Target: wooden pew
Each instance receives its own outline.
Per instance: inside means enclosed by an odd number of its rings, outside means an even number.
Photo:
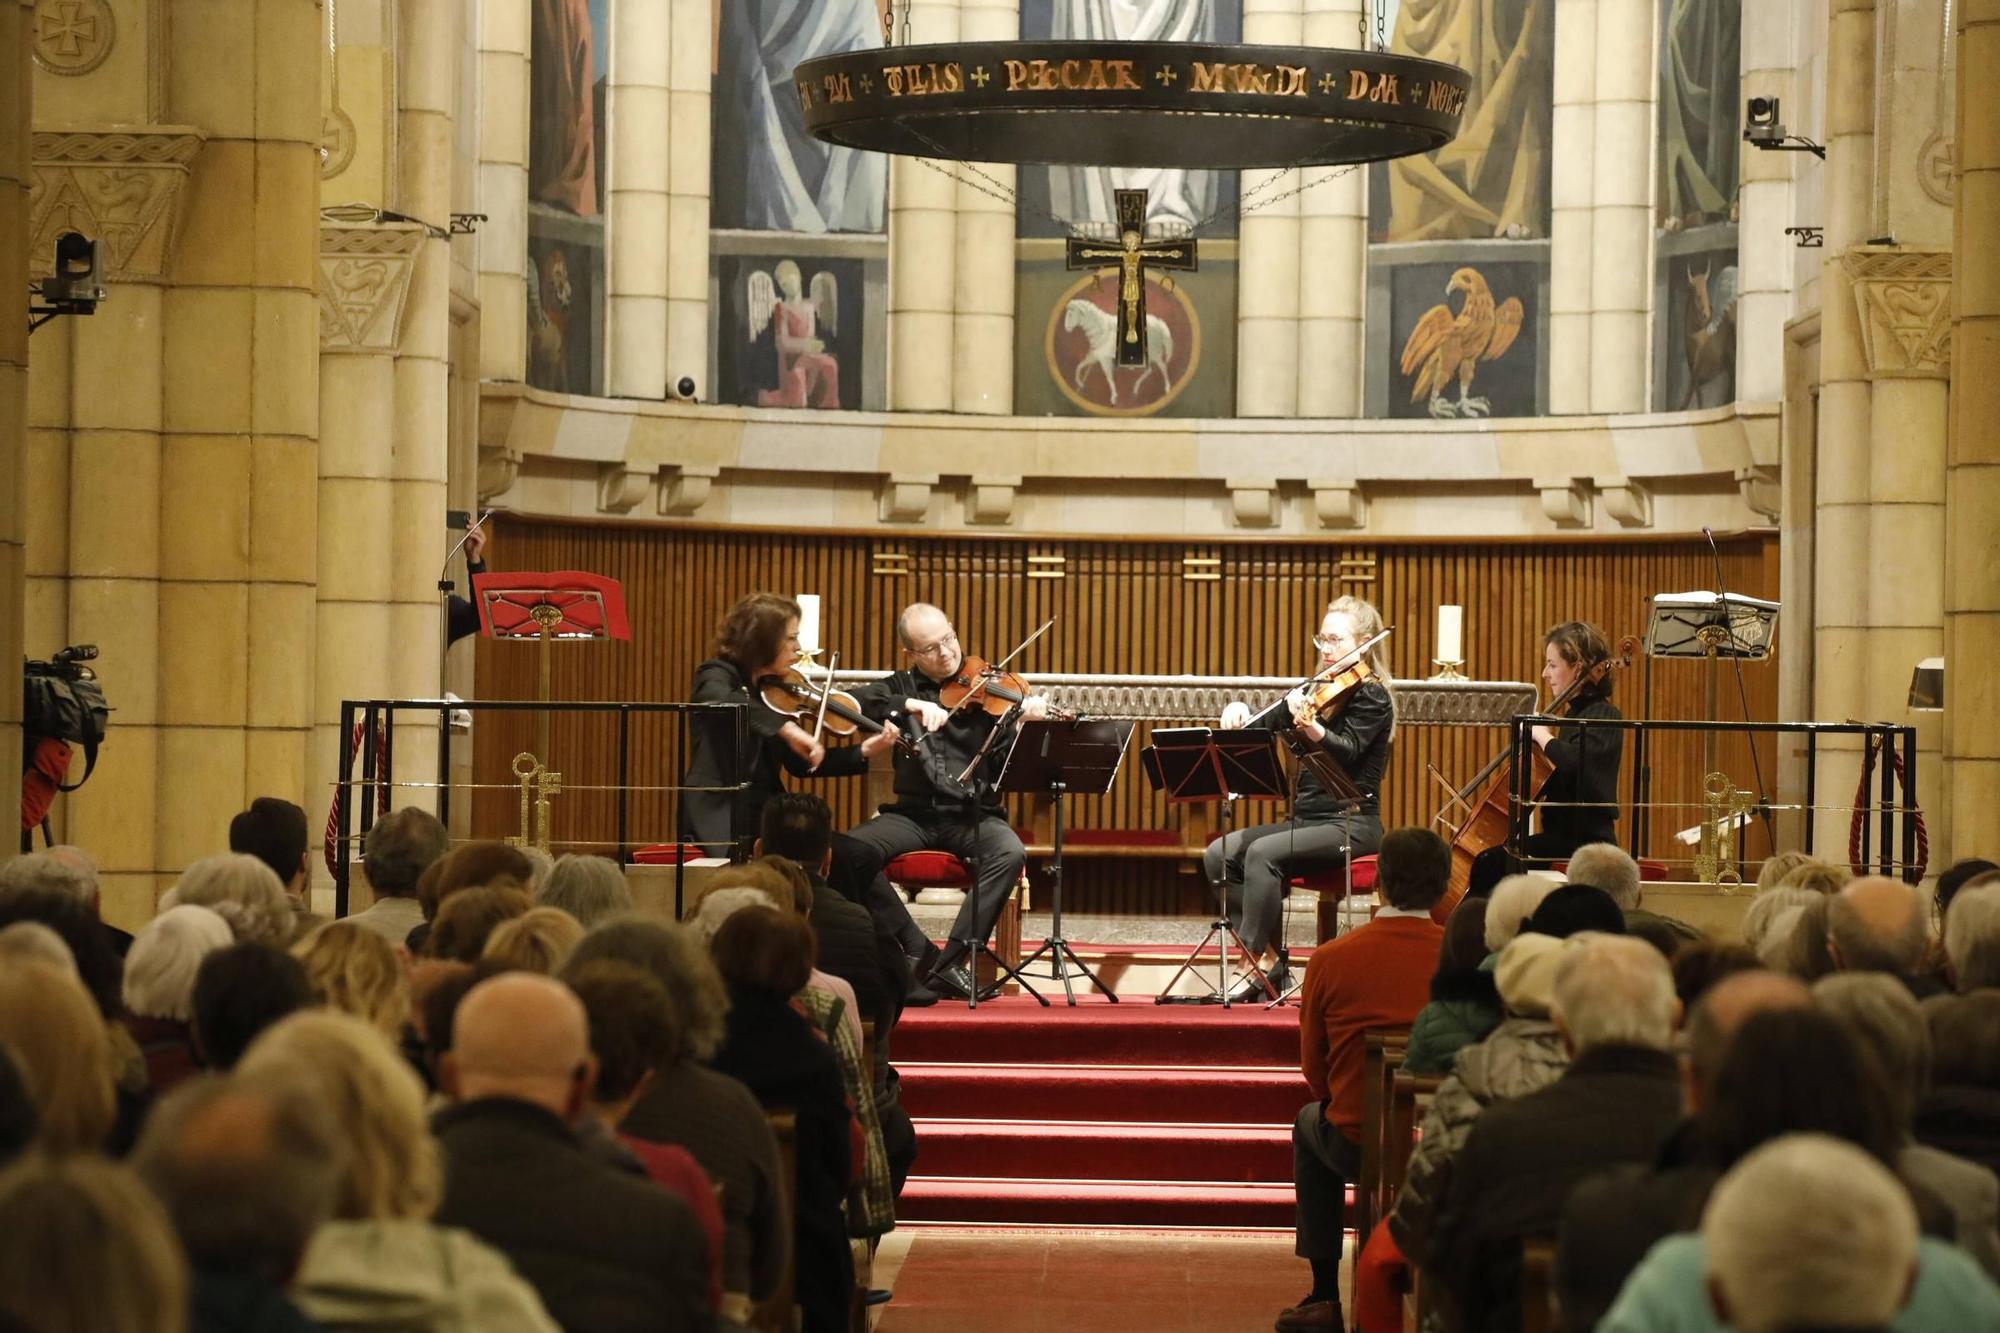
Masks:
[[[1384,1134],[1383,1165],[1381,1187],[1382,1217],[1386,1218],[1393,1210],[1403,1184],[1422,1119],[1443,1080],[1441,1076],[1412,1074],[1400,1069],[1393,1074]],[[1419,1284],[1419,1270],[1413,1265],[1406,1270],[1408,1284],[1404,1291],[1404,1327],[1413,1330],[1419,1328],[1428,1309]]]
[[[1404,1027],[1367,1030],[1364,1034],[1364,1067],[1359,1179],[1354,1183],[1356,1251],[1365,1246],[1369,1235],[1382,1214],[1381,1187],[1384,1138],[1391,1080],[1401,1064],[1410,1029]]]
[[[1551,1333],[1558,1325],[1554,1268],[1557,1243],[1555,1236],[1524,1237],[1521,1268],[1522,1333]]]

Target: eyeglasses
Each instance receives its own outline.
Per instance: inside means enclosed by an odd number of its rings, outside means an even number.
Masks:
[[[935,657],[941,654],[949,646],[955,646],[959,642],[955,631],[949,631],[944,637],[925,647],[909,649],[912,655],[919,657]]]
[[[1322,651],[1332,652],[1342,647],[1347,641],[1342,639],[1324,635],[1315,635],[1312,640],[1315,647]]]

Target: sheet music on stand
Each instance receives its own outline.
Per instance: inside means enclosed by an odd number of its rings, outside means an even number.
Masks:
[[[1762,662],[1775,646],[1780,603],[1734,594],[1696,591],[1654,596],[1646,644],[1647,655],[1660,658],[1706,658],[1712,649],[1717,656]]]

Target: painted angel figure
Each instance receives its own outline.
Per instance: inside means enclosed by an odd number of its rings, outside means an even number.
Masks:
[[[756,399],[759,406],[840,408],[838,359],[827,350],[829,339],[838,335],[838,289],[834,274],[823,270],[814,274],[807,289],[796,261],[780,260],[772,271],[755,270],[748,276],[746,308],[749,314],[749,341],[766,354],[752,358],[768,369],[760,377]]]

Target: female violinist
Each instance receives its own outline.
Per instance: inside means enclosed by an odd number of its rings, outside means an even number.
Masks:
[[[1623,732],[1609,727],[1537,727],[1532,730],[1533,739],[1555,770],[1541,791],[1541,830],[1529,836],[1525,851],[1531,861],[1565,860],[1582,844],[1614,840],[1617,783],[1623,748]],[[1617,719],[1623,716],[1610,700],[1613,674],[1600,669],[1612,656],[1603,632],[1588,622],[1574,621],[1555,626],[1544,637],[1544,663],[1541,676],[1553,699],[1572,689],[1567,718]]]
[[[1225,728],[1298,726],[1305,741],[1322,749],[1346,772],[1361,794],[1358,807],[1349,812],[1306,765],[1300,765],[1291,819],[1242,829],[1208,846],[1204,863],[1211,882],[1227,877],[1228,915],[1252,957],[1260,960],[1272,987],[1281,991],[1289,980],[1287,955],[1278,931],[1287,880],[1298,874],[1339,869],[1346,856],[1373,854],[1382,839],[1378,792],[1387,763],[1395,712],[1384,643],[1379,640],[1366,654],[1367,678],[1346,694],[1344,705],[1330,721],[1324,721],[1296,691],[1254,719],[1244,704],[1231,703],[1220,721]],[[1365,600],[1344,595],[1330,603],[1313,641],[1322,670],[1352,664],[1360,644],[1381,634],[1382,620],[1376,608]],[[1263,990],[1253,978],[1243,998],[1253,998]]]
[[[894,745],[898,734],[892,723],[857,746],[829,749],[798,721],[782,716],[757,698],[758,681],[781,674],[799,660],[800,607],[792,599],[773,593],[753,593],[737,602],[718,629],[715,654],[696,668],[691,699],[698,703],[747,702],[748,752],[737,753],[735,717],[726,709],[694,713],[690,726],[690,753],[683,783],[689,788],[726,788],[748,779],[745,791],[684,790],[680,805],[681,840],[702,845],[708,855],[728,855],[738,842],[754,836],[764,803],[784,788],[781,769],[801,778],[855,775],[865,771],[868,757]]]

